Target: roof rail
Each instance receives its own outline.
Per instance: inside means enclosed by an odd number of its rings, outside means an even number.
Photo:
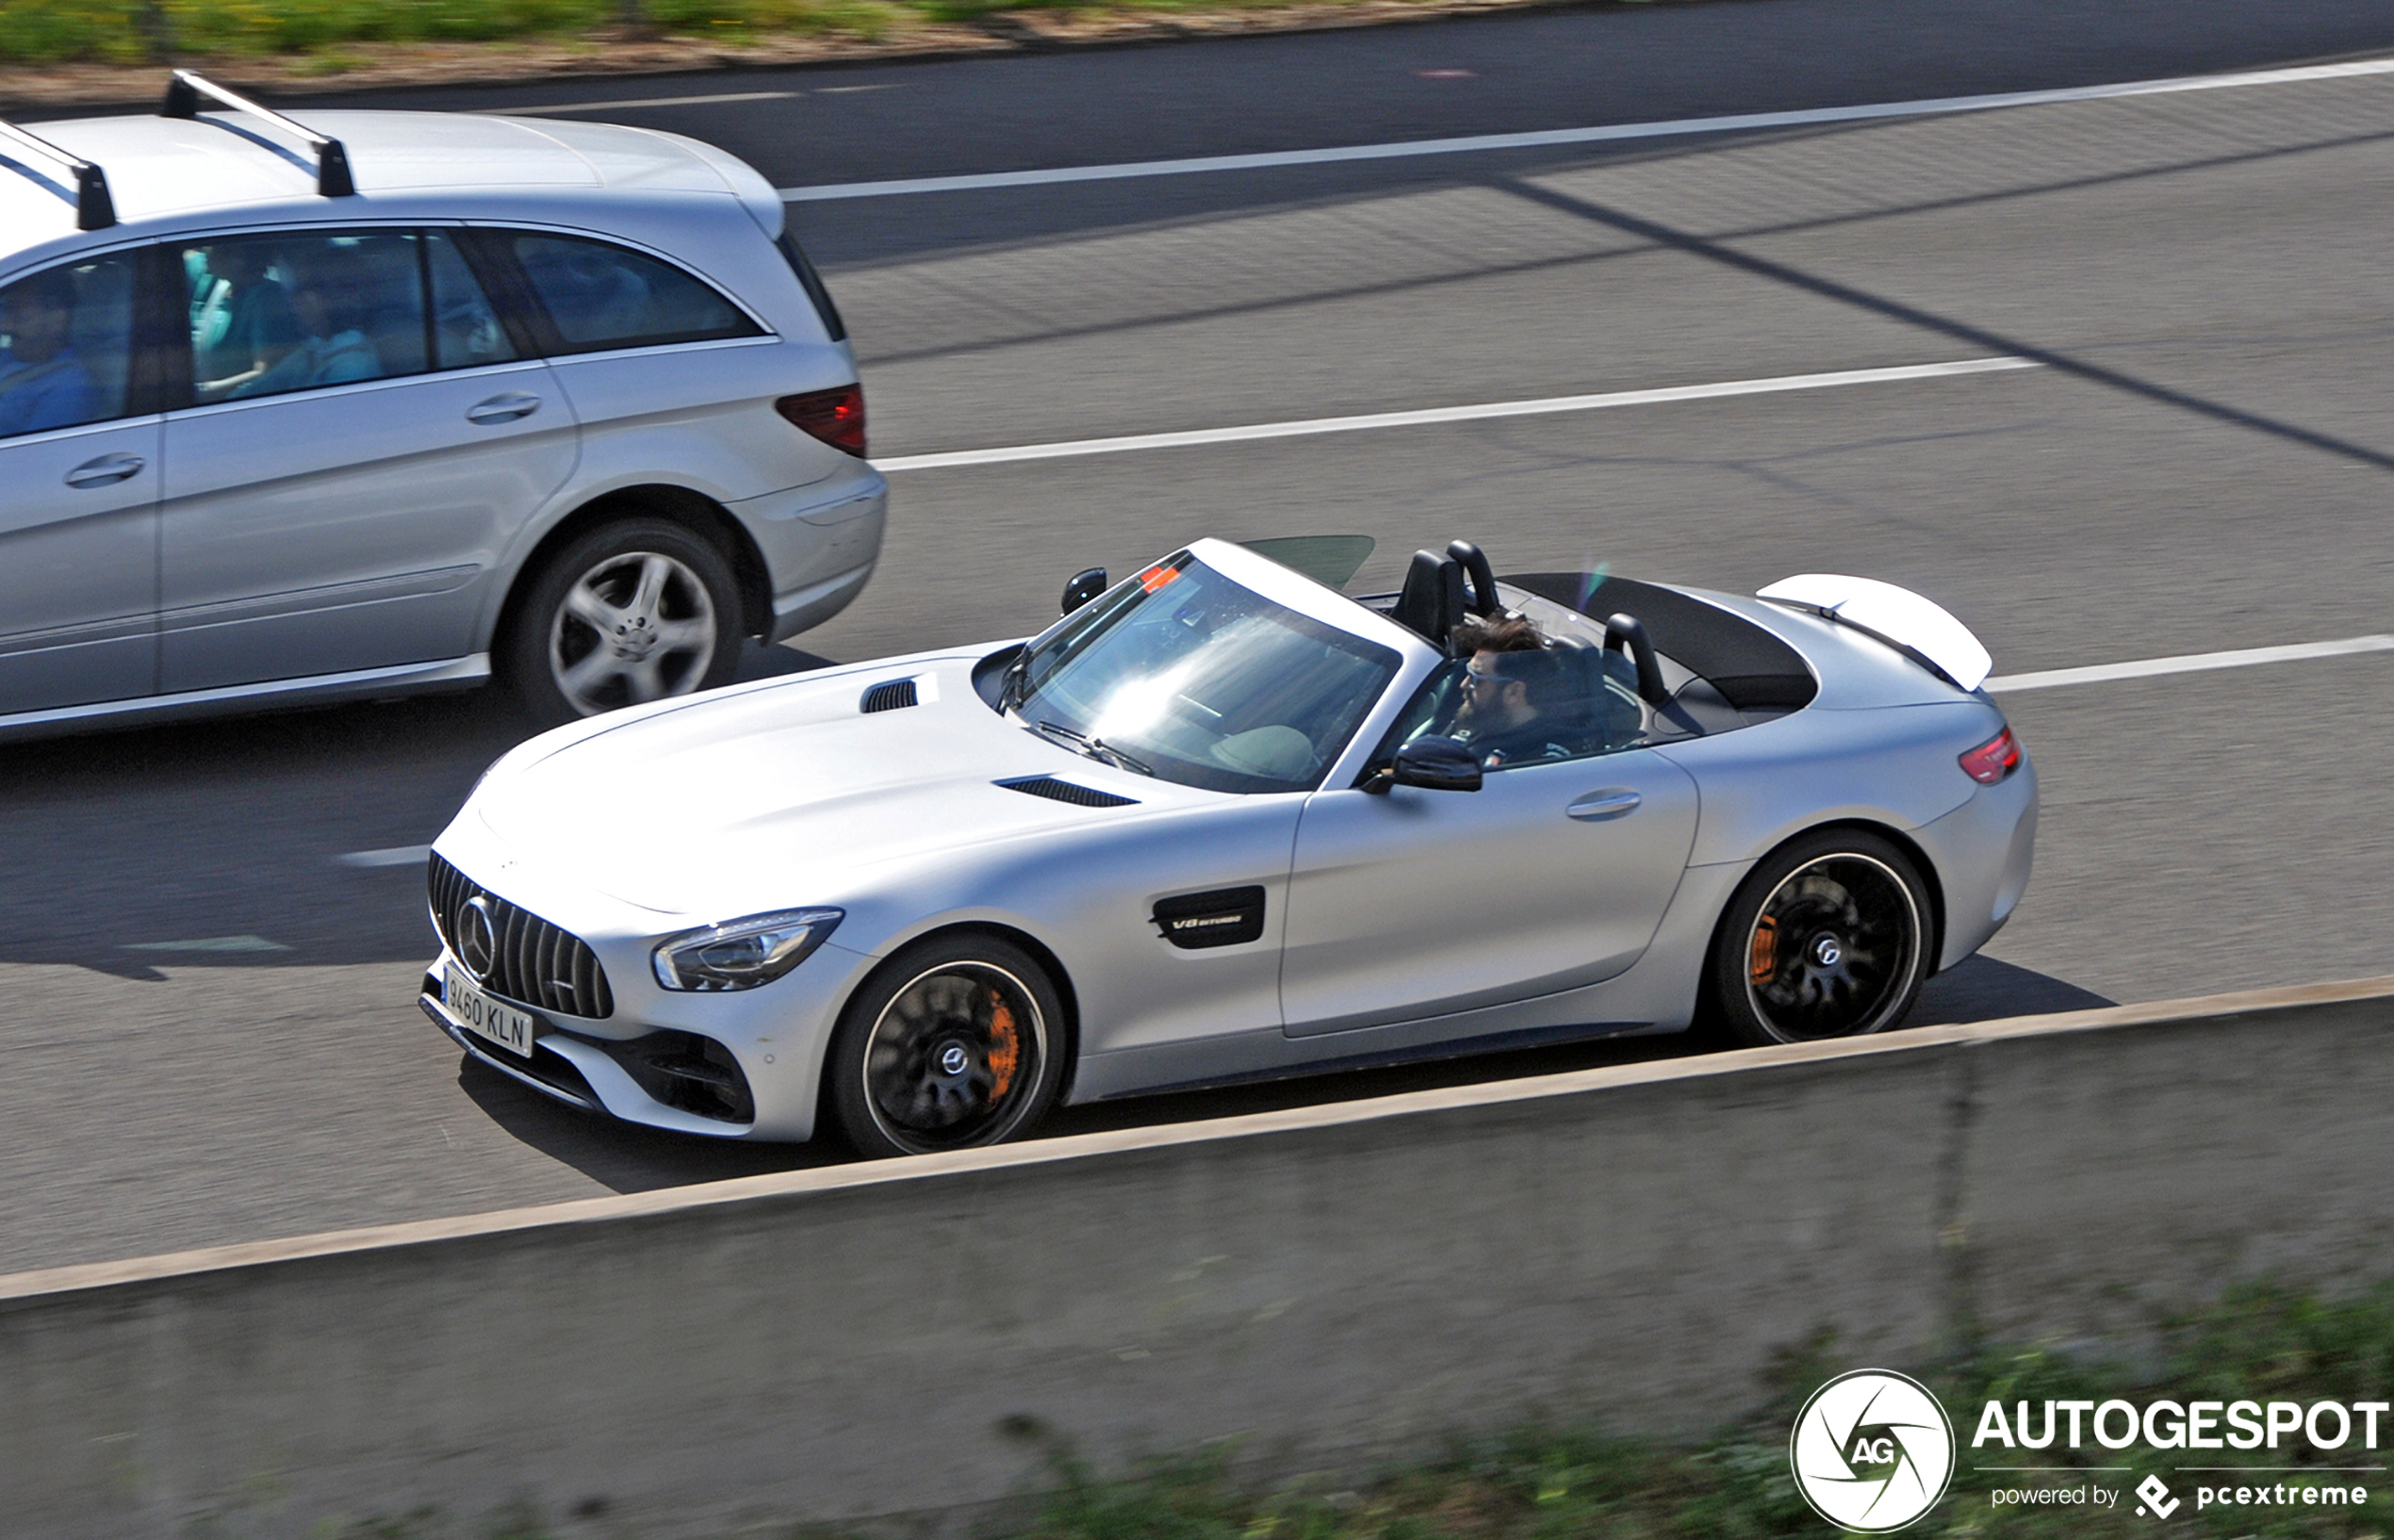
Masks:
[[[172,119],[198,120],[202,96],[231,109],[254,116],[304,140],[319,155],[318,193],[326,197],[354,196],[356,191],[345,147],[338,139],[319,134],[286,117],[214,83],[191,72],[178,69],[172,74],[159,115]]]
[[[76,184],[77,228],[86,232],[108,228],[118,221],[109,188],[102,169],[15,125],[0,120],[0,140],[11,141],[73,171]]]

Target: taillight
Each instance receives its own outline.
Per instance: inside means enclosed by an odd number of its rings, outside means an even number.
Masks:
[[[794,425],[830,446],[862,458],[866,453],[865,405],[861,385],[853,384],[834,388],[780,398],[774,402],[776,411]]]
[[[2008,726],[1996,737],[1959,757],[1959,762],[1963,771],[1980,784],[1991,785],[2003,781],[2018,769],[2023,760],[2023,751]]]

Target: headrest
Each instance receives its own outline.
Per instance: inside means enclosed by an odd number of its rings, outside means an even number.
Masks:
[[[1411,560],[1402,592],[1390,616],[1399,624],[1418,633],[1443,650],[1448,647],[1451,631],[1466,613],[1463,565],[1451,557],[1418,549]]]

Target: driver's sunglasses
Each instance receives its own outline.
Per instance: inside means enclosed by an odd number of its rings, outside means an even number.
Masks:
[[[1463,681],[1466,688],[1479,687],[1497,688],[1504,682],[1502,675],[1467,668]]]

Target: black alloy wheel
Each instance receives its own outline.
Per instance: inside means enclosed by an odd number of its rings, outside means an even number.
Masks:
[[[1811,1041],[1875,1033],[1895,1026],[1910,1012],[1927,975],[1931,937],[1927,892],[1911,861],[1889,842],[1866,831],[1839,829],[1800,837],[1765,858],[1737,890],[1717,930],[1710,970],[1710,991],[1733,1039],[1752,1045]]]
[[[1060,1001],[1043,968],[1021,950],[993,937],[966,935],[933,940],[900,954],[867,981],[844,1009],[827,1064],[828,1111],[846,1141],[866,1156],[927,1154],[999,1143],[1028,1129],[1054,1101],[1061,1079]]]

